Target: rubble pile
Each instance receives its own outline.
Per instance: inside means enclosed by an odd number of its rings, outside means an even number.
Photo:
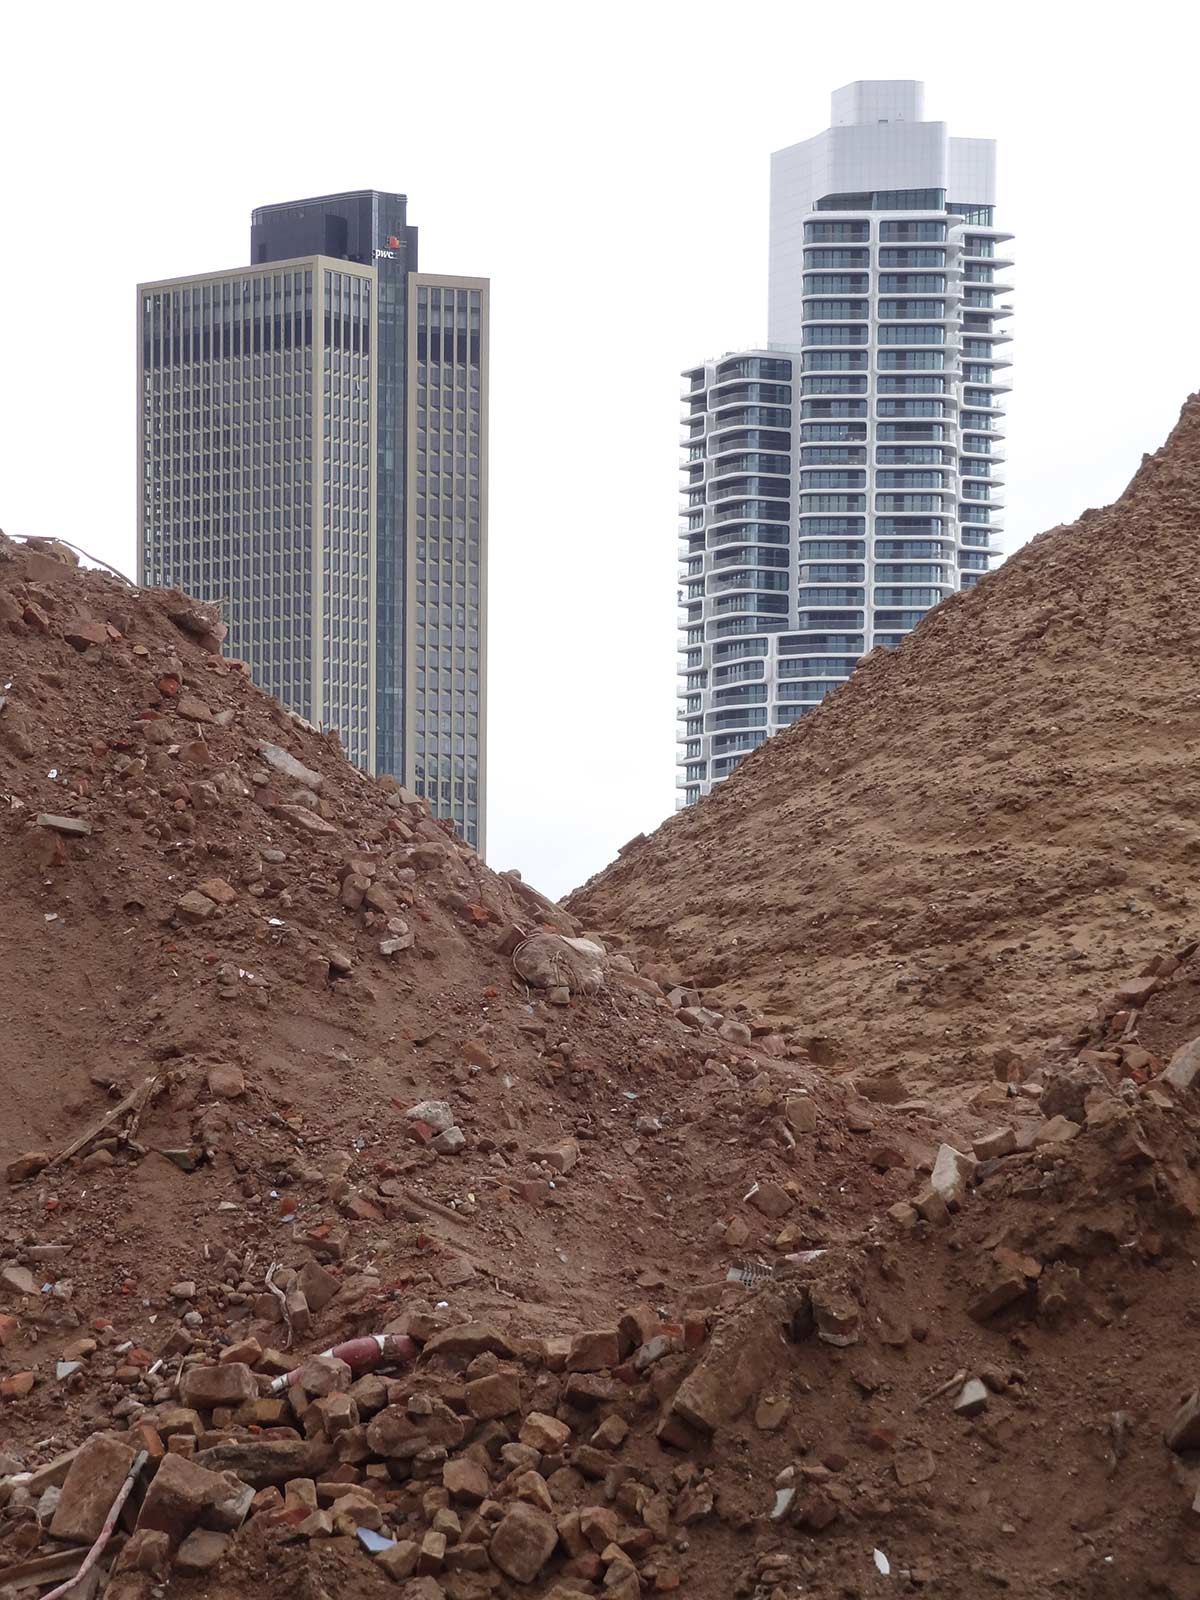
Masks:
[[[907,1197],[859,1214],[858,1234],[796,1250],[802,1184],[763,1177],[709,1233],[750,1246],[741,1266],[708,1275],[643,1271],[606,1322],[525,1333],[529,1307],[462,1320],[463,1292],[387,1295],[376,1272],[352,1269],[352,1237],[366,1219],[308,1228],[264,1277],[234,1248],[209,1266],[209,1281],[171,1284],[172,1313],[151,1345],[135,1346],[105,1317],[60,1350],[55,1379],[68,1396],[92,1398],[93,1432],[68,1451],[35,1444],[0,1479],[0,1575],[78,1566],[132,1468],[135,1488],[105,1555],[110,1600],[147,1600],[166,1581],[209,1596],[281,1590],[300,1573],[315,1594],[397,1592],[411,1600],[672,1593],[781,1597],[951,1592],[967,1575],[997,1592],[1038,1595],[1053,1572],[1063,1593],[1187,1594],[1200,1553],[1200,1403],[1170,1331],[1195,1320],[1190,1251],[1200,1204],[1200,941],[1155,955],[1065,1040],[1037,1057],[998,1059],[947,1141],[903,1155],[922,1108],[814,1091],[809,1140],[827,1118],[860,1129],[858,1159]],[[0,1277],[25,1306],[37,1290],[32,1267],[7,1266]],[[46,1272],[55,1247],[31,1244],[22,1256]],[[578,1148],[568,1141],[552,1159],[573,1172]],[[775,1057],[774,1076],[809,1070]],[[755,1082],[729,1069],[743,1096]]]
[[[398,785],[356,774],[331,739],[285,713],[223,655],[215,611],[77,568],[65,551],[0,540],[0,995],[6,1111],[0,1141],[0,1596],[305,1600],[630,1600],[675,1592],[700,1600],[875,1600],[888,1595],[1191,1596],[1200,1559],[1200,1380],[1188,1363],[1200,1173],[1200,943],[1173,911],[1115,929],[1104,893],[1077,918],[1040,1012],[1033,994],[1057,925],[1041,912],[1025,929],[1029,961],[994,941],[1028,1007],[1019,1027],[1001,1029],[985,983],[978,1032],[919,986],[866,987],[854,960],[834,1019],[831,963],[788,975],[807,1003],[779,1007],[680,945],[582,900],[563,910],[511,874],[494,874]],[[737,831],[711,845],[714,872],[744,849]],[[772,765],[768,751],[728,787],[735,796]],[[1012,631],[978,602],[980,638]]]
[[[970,1077],[981,1048],[1032,1044],[1072,1022],[1085,1003],[1133,968],[1146,950],[1196,926],[1195,872],[1200,773],[1190,751],[1200,729],[1194,670],[1200,644],[1200,397],[1192,397],[1166,445],[1143,464],[1118,502],[1032,540],[975,588],[943,601],[896,651],[874,651],[830,699],[755,751],[713,794],[624,848],[619,859],[565,902],[591,927],[622,935],[627,951],[680,968],[720,1010],[739,1000],[810,1033],[827,1035],[839,1061],[902,1063],[932,1082]]]

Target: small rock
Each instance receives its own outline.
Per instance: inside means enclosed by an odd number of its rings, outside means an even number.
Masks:
[[[629,1424],[618,1414],[614,1413],[605,1419],[597,1428],[591,1437],[591,1444],[599,1449],[612,1450],[619,1449],[624,1442],[629,1432]]]
[[[797,1095],[786,1100],[784,1108],[784,1118],[791,1130],[795,1133],[809,1134],[816,1131],[817,1123],[817,1112],[815,1104],[808,1095]]]
[[[558,1530],[553,1517],[526,1501],[517,1501],[497,1526],[491,1540],[489,1551],[492,1562],[507,1576],[522,1584],[532,1583],[548,1562],[558,1542]]]
[[[339,1358],[319,1355],[311,1357],[301,1365],[297,1384],[309,1397],[318,1398],[348,1391],[352,1381],[352,1372],[350,1366]]]
[[[506,1336],[495,1326],[480,1322],[472,1322],[453,1326],[433,1334],[424,1345],[424,1356],[440,1355],[460,1357],[469,1360],[486,1351],[508,1360],[515,1356],[515,1351]]]
[[[1174,1052],[1167,1066],[1159,1076],[1158,1082],[1164,1082],[1180,1094],[1185,1093],[1193,1087],[1200,1072],[1200,1037],[1186,1043]]]
[[[334,1530],[333,1511],[324,1509],[313,1510],[303,1521],[296,1525],[295,1532],[298,1537],[307,1539],[332,1537]]]
[[[980,1162],[997,1159],[1013,1153],[1016,1149],[1016,1136],[1013,1128],[1001,1128],[992,1131],[974,1140],[972,1144],[973,1153]]]
[[[783,1424],[789,1415],[790,1405],[786,1399],[775,1397],[768,1397],[761,1400],[757,1406],[754,1419],[756,1428],[764,1432],[776,1432]]]
[[[286,1483],[295,1478],[309,1475],[322,1464],[319,1446],[310,1441],[295,1439],[243,1439],[215,1445],[205,1449],[196,1457],[196,1464],[208,1469],[213,1475],[231,1472],[253,1487],[259,1488]],[[226,1479],[220,1478],[221,1486],[226,1488]]]
[[[1075,1138],[1080,1132],[1080,1126],[1063,1115],[1059,1114],[1045,1121],[1036,1132],[1034,1138],[1035,1146],[1065,1143]]]
[[[215,902],[193,889],[181,897],[176,904],[176,912],[186,920],[193,922],[201,922],[207,920],[216,909]]]
[[[40,813],[35,816],[35,825],[62,834],[76,836],[89,836],[92,831],[91,824],[84,819],[53,814]]]
[[[446,1535],[431,1529],[423,1536],[418,1555],[417,1570],[419,1574],[433,1574],[441,1571],[444,1565],[447,1543]]]
[[[527,1502],[550,1514],[554,1512],[554,1503],[545,1479],[536,1470],[528,1470],[517,1475],[510,1485],[514,1497]]]
[[[540,1163],[545,1163],[564,1175],[572,1171],[579,1159],[579,1144],[573,1139],[566,1139],[557,1143],[531,1149],[529,1155],[531,1160]]]
[[[91,647],[103,646],[109,643],[109,636],[103,624],[90,621],[79,621],[67,626],[63,633],[64,640],[80,653]]]
[[[968,1314],[974,1320],[982,1323],[1026,1294],[1029,1287],[1028,1276],[1018,1262],[1006,1260],[995,1264],[968,1304]]]
[[[206,879],[197,885],[197,892],[216,904],[223,905],[231,904],[237,900],[237,891],[224,879],[214,877]]]
[[[206,1077],[207,1087],[210,1094],[219,1099],[237,1099],[244,1095],[246,1086],[243,1073],[237,1066],[227,1063],[218,1063],[209,1068]]]
[[[901,1486],[908,1487],[933,1479],[936,1468],[935,1459],[931,1451],[926,1447],[914,1444],[905,1444],[897,1448],[893,1464],[893,1468],[897,1481]]]
[[[110,1436],[96,1434],[87,1439],[72,1462],[63,1485],[58,1505],[50,1525],[52,1538],[89,1545],[98,1537],[110,1507],[133,1463],[135,1452],[129,1445]]]
[[[342,1287],[341,1280],[317,1262],[310,1261],[299,1271],[297,1285],[311,1310],[318,1313],[339,1293]]]
[[[275,815],[309,833],[325,836],[336,835],[339,831],[336,826],[305,806],[296,804],[278,804],[273,809]]]
[[[782,1186],[772,1181],[766,1180],[755,1184],[747,1196],[749,1203],[766,1216],[772,1219],[779,1219],[792,1209],[793,1199]]]
[[[621,1361],[619,1334],[616,1328],[583,1331],[573,1338],[567,1360],[567,1371],[572,1372],[594,1372],[617,1367]]]
[[[490,1479],[484,1468],[475,1461],[462,1457],[446,1462],[443,1468],[442,1482],[452,1499],[460,1500],[469,1505],[477,1505],[489,1498],[491,1491]]]
[[[229,1541],[229,1535],[197,1528],[184,1539],[175,1557],[175,1570],[184,1576],[194,1576],[206,1573],[218,1564],[225,1554]]]
[[[154,1529],[166,1533],[175,1547],[200,1523],[206,1510],[215,1500],[229,1494],[229,1486],[225,1479],[178,1454],[168,1453],[160,1461],[138,1516],[137,1527]]]
[[[543,1454],[554,1455],[561,1453],[571,1436],[571,1429],[563,1422],[556,1418],[540,1412],[532,1412],[525,1418],[519,1433],[520,1442]]]
[[[954,1413],[965,1418],[972,1418],[982,1412],[987,1406],[990,1395],[986,1386],[979,1378],[972,1378],[964,1384],[953,1404]]]
[[[936,1226],[946,1226],[950,1220],[950,1212],[944,1197],[930,1186],[915,1198],[913,1205],[918,1215],[924,1220]]]
[[[6,1179],[8,1183],[14,1184],[25,1181],[41,1172],[48,1164],[52,1158],[50,1152],[40,1151],[36,1152],[28,1152],[14,1159],[6,1166]]]
[[[230,1363],[225,1365],[197,1366],[185,1369],[180,1382],[180,1396],[184,1406],[196,1410],[210,1410],[216,1407],[235,1407],[258,1396],[258,1384],[251,1369],[243,1363]]]
[[[633,1363],[635,1370],[641,1373],[676,1349],[676,1339],[670,1334],[660,1334],[655,1336],[640,1347],[634,1356]]]
[[[898,1104],[909,1098],[908,1089],[902,1077],[895,1071],[886,1070],[854,1080],[854,1086],[862,1097],[876,1104]]]
[[[515,1374],[499,1372],[469,1382],[466,1386],[466,1396],[468,1409],[473,1417],[483,1421],[493,1420],[500,1417],[512,1415],[521,1409],[521,1394],[519,1377]]]
[[[324,783],[322,775],[307,767],[279,745],[263,742],[258,747],[258,752],[267,765],[310,790],[318,792]]]
[[[454,1115],[449,1105],[442,1101],[427,1100],[410,1107],[404,1114],[407,1120],[414,1122],[424,1122],[438,1134],[456,1125]]]
[[[849,1294],[822,1283],[812,1285],[811,1306],[818,1338],[836,1347],[848,1347],[858,1342],[860,1311],[857,1303]]]
[[[1124,982],[1116,988],[1114,997],[1120,1006],[1142,1008],[1159,985],[1156,975],[1145,975]]]
[[[976,1165],[975,1157],[964,1154],[948,1144],[942,1144],[938,1150],[930,1180],[930,1186],[952,1212],[960,1206]]]
[[[0,1270],[0,1293],[22,1296],[32,1296],[38,1294],[38,1285],[28,1268],[9,1265]]]
[[[415,1574],[420,1548],[414,1540],[399,1540],[376,1555],[376,1565],[380,1566],[394,1581],[401,1582]]]

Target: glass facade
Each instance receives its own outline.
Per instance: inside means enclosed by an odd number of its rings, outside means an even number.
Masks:
[[[252,215],[251,258],[257,264],[305,254],[321,254],[373,268],[376,274],[377,326],[376,556],[374,646],[376,657],[375,768],[409,782],[404,766],[405,727],[404,672],[407,644],[405,605],[407,563],[405,502],[407,374],[406,357],[407,282],[417,265],[418,230],[407,223],[405,195],[367,190],[256,208]]]
[[[229,627],[229,649],[249,664],[254,680],[303,717],[338,728],[350,759],[369,767],[374,752],[372,618],[374,511],[375,282],[372,272],[309,258],[200,279],[142,286],[139,290],[142,478],[139,511],[139,580],[177,588],[220,605]]]
[[[376,568],[374,736],[377,770],[395,774],[480,851],[485,841],[486,591],[486,338],[489,286],[480,278],[452,278],[418,272],[418,232],[406,218],[406,196],[371,189],[255,210],[251,246],[255,261],[264,261],[306,239],[312,249],[370,266],[378,283],[378,431],[376,435]]]
[[[415,451],[410,518],[413,549],[411,703],[414,724],[410,733],[412,786],[473,843],[480,827],[484,746],[486,547],[486,287],[475,280],[441,279],[419,275],[412,280],[410,333],[415,381]]]
[[[943,190],[825,196],[803,225],[800,350],[741,353],[686,373],[685,497],[680,597],[686,679],[680,698],[680,803],[696,801],[769,735],[810,711],[851,674],[859,655],[879,645],[893,649],[943,597],[978,580],[987,570],[998,486],[1004,336],[993,317],[1008,313],[991,301],[1007,287],[965,288],[994,238],[982,234],[981,208],[948,205]],[[780,425],[767,438],[725,433],[733,379],[769,377],[789,399],[794,381],[801,383],[798,440]],[[940,211],[940,216],[888,217],[887,210]],[[838,217],[839,209],[884,212],[878,217]],[[746,453],[751,444],[770,446],[771,455]],[[989,251],[987,272],[1004,268]],[[790,409],[773,420],[790,425]]]
[[[144,286],[139,292],[143,395],[139,562],[148,582],[170,583],[222,604],[233,648],[250,663],[257,681],[307,718],[338,727],[353,761],[370,770],[390,773],[429,799],[432,810],[481,851],[485,840],[487,281],[419,274],[416,228],[407,223],[405,195],[365,190],[261,207],[253,212],[249,270]],[[770,359],[729,379],[772,376]],[[772,387],[742,382],[744,393]]]

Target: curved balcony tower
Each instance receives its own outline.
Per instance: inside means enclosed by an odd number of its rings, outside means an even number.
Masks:
[[[909,81],[856,82],[834,93],[831,128],[772,156],[769,336],[766,348],[733,353],[685,371],[680,597],[679,800],[685,806],[702,796],[764,738],[801,716],[849,675],[858,657],[877,646],[895,647],[933,604],[985,575],[1000,527],[1004,475],[1003,398],[1007,391],[1007,234],[994,225],[994,142],[950,136],[944,123],[923,121],[923,85]]]

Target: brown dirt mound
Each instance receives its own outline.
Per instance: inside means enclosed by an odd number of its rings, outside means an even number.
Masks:
[[[1165,448],[1147,458],[1118,503],[1037,537],[973,590],[943,601],[897,651],[875,653],[818,709],[758,749],[710,797],[670,820],[564,902],[590,927],[619,931],[631,948],[677,964],[720,1010],[739,999],[806,1032],[830,1035],[832,1054],[846,1062],[913,1064],[923,1074],[952,1079],[969,1074],[984,1045],[1021,1045],[1048,1036],[1146,949],[1194,922],[1200,860],[1200,398],[1191,398]]]
[[[521,937],[580,925],[513,877],[494,875],[393,784],[368,781],[219,657],[216,617],[176,595],[138,591],[0,538],[0,1065],[6,1105],[0,1137],[0,1585],[34,1596],[71,1572],[134,1449],[151,1452],[104,1565],[104,1600],[190,1594],[208,1600],[492,1600],[686,1594],[690,1600],[844,1600],[897,1594],[1188,1598],[1200,1552],[1195,1453],[1168,1451],[1162,1434],[1194,1379],[1177,1336],[1191,1324],[1199,1146],[1193,1094],[1160,1083],[1159,1069],[1200,1027],[1200,962],[1191,943],[1162,951],[1058,1050],[1012,1055],[943,1094],[917,1095],[917,1073],[830,1073],[827,1040],[778,1028],[748,1005],[724,1016],[660,969]],[[413,1339],[416,1354],[363,1377],[318,1361],[285,1399],[268,1393],[273,1375],[343,1339],[379,1332]],[[967,1173],[949,1208],[936,1199],[947,1163]],[[359,1530],[393,1541],[382,1565],[368,1558]]]

